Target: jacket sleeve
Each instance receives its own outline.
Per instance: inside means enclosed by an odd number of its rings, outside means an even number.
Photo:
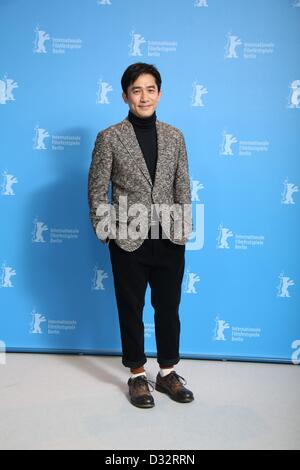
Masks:
[[[88,199],[90,211],[90,216],[93,228],[98,238],[104,243],[106,242],[107,236],[110,231],[110,205],[108,197],[108,193],[112,169],[113,155],[109,141],[103,132],[99,132],[97,136],[92,154],[92,160],[89,171],[88,178]],[[108,234],[101,236],[99,229],[97,232],[97,227],[100,221],[102,226],[108,225]],[[100,204],[103,207],[107,206],[107,212],[102,215],[97,215],[97,210]]]
[[[188,227],[192,230],[192,210],[191,187],[189,173],[189,168],[188,159],[185,141],[183,134],[180,132],[179,144],[178,159],[177,167],[174,182],[174,201],[176,204],[185,205],[182,209],[184,216],[184,220]]]

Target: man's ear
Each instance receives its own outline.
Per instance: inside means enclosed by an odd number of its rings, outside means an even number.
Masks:
[[[122,96],[125,103],[129,102],[128,101],[128,99],[125,93],[123,92],[122,91]]]

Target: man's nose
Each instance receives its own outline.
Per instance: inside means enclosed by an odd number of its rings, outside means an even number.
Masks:
[[[142,96],[141,97],[142,101],[147,101],[148,97],[147,96],[147,92],[142,92]]]

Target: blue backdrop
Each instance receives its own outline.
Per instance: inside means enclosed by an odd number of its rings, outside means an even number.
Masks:
[[[182,357],[238,359],[295,362],[300,356],[299,288],[300,284],[299,239],[300,49],[300,0],[89,0],[0,0],[0,121],[0,199],[1,221],[0,244],[0,339],[9,351],[39,351],[120,354],[121,344],[109,251],[95,236],[89,218],[87,194],[87,176],[97,132],[124,119],[129,111],[121,97],[120,77],[129,64],[141,61],[155,64],[161,71],[163,96],[157,109],[157,118],[179,128],[184,132],[188,151],[196,231],[186,250],[186,266],[180,312],[182,324],[181,353]],[[155,355],[156,349],[152,308],[148,289],[144,315],[147,355]]]

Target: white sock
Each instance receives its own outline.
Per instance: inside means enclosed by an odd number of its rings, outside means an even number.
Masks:
[[[146,376],[146,372],[142,372],[142,373],[135,374],[131,374],[131,378],[133,379],[139,376]]]
[[[160,369],[160,374],[163,378],[164,377],[174,370],[173,366],[172,368],[167,368],[169,369],[163,368],[165,369]]]

